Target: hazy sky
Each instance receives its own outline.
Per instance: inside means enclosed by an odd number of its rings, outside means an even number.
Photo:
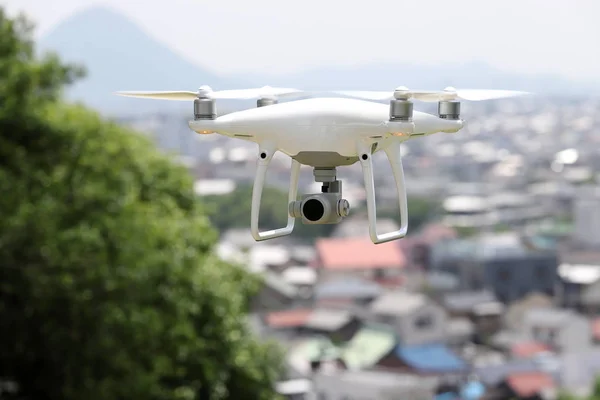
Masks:
[[[556,72],[571,78],[600,79],[600,0],[363,0],[209,0],[0,0],[11,13],[21,10],[27,12],[38,26],[38,35],[42,35],[72,13],[93,5],[105,4],[127,15],[151,35],[198,64],[225,73],[258,72],[267,65],[272,72],[284,73],[326,64],[358,64],[382,61],[398,61],[420,63],[458,62],[478,59],[502,68],[528,72]]]

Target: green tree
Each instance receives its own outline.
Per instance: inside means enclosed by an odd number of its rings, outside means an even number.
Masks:
[[[62,88],[83,74],[81,69],[62,64],[56,56],[35,58],[31,27],[23,17],[10,19],[0,7],[0,259],[0,383],[12,382],[15,386],[14,399],[216,399],[274,399],[272,387],[281,370],[281,355],[278,348],[255,340],[244,320],[249,301],[261,282],[241,268],[219,261],[212,252],[217,235],[194,196],[191,177],[152,145],[150,141],[105,120],[84,107],[60,102]]]
[[[408,204],[408,212],[409,216],[408,220],[409,224],[409,232],[416,232],[425,224],[429,221],[435,219],[438,215],[439,204],[433,199],[414,196],[408,196],[407,200]],[[400,217],[398,207],[395,203],[393,206],[383,207],[378,207],[377,214],[379,218],[391,218],[400,224]]]

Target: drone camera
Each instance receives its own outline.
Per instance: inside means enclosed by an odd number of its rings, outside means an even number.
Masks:
[[[289,204],[289,215],[294,218],[301,218],[304,224],[336,224],[349,214],[349,204],[347,200],[341,198],[341,193],[317,193],[304,195],[300,201],[294,201]]]
[[[440,101],[438,104],[438,112],[439,118],[453,120],[460,120],[460,102],[455,100],[448,100],[446,101]]]
[[[301,218],[304,224],[337,224],[345,217],[349,215],[350,206],[347,200],[341,198],[342,194],[341,181],[335,179],[335,171],[331,169],[323,169],[315,168],[314,173],[316,180],[323,183],[321,193],[310,194],[304,195],[300,201],[293,201],[289,203],[289,215],[294,218]]]
[[[194,101],[194,120],[214,120],[217,114],[216,105],[214,99],[206,98],[196,98]]]

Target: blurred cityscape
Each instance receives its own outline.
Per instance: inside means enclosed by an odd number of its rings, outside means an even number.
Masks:
[[[250,320],[260,337],[278,339],[287,349],[288,380],[281,382],[278,390],[292,399],[459,399],[555,399],[559,388],[578,395],[589,393],[600,370],[600,320],[596,317],[600,304],[600,205],[598,129],[599,99],[558,99],[531,97],[522,99],[463,104],[467,128],[456,134],[439,134],[408,141],[404,147],[404,164],[409,195],[433,200],[442,206],[431,210],[426,223],[410,230],[406,239],[379,245],[370,243],[367,220],[361,213],[353,214],[334,228],[330,235],[308,243],[292,236],[256,244],[245,227],[222,231],[219,252],[226,259],[244,263],[252,271],[266,275],[265,286],[256,302]],[[177,153],[196,178],[198,196],[224,196],[254,181],[256,145],[213,135],[194,135],[187,126],[187,116],[158,115],[122,118],[120,122],[153,136],[160,148]],[[394,207],[396,199],[387,159],[376,156],[378,207]],[[364,193],[359,164],[338,169],[352,208],[360,208]],[[269,184],[285,192],[289,184],[289,158],[280,156],[273,164]],[[302,169],[301,194],[316,190],[310,167]],[[395,219],[380,218],[378,224],[381,230],[394,230]]]
[[[212,210],[211,220],[236,214],[242,219],[220,225],[219,255],[265,277],[264,286],[254,301],[248,322],[259,337],[279,341],[286,351],[287,376],[278,383],[277,390],[288,399],[349,400],[557,399],[561,391],[584,397],[590,394],[600,373],[600,121],[600,98],[583,94],[590,84],[581,81],[569,96],[557,96],[571,88],[570,82],[549,76],[525,76],[499,72],[482,63],[436,67],[410,66],[376,66],[340,73],[336,70],[318,71],[305,80],[318,88],[383,89],[404,85],[426,89],[450,85],[531,90],[544,94],[517,99],[461,104],[466,127],[456,134],[441,133],[407,141],[402,147],[411,218],[418,217],[405,239],[374,246],[368,235],[368,221],[364,211],[364,188],[360,165],[338,168],[338,176],[343,182],[343,197],[350,201],[350,216],[331,228],[300,234],[300,220],[291,236],[258,243],[250,236],[250,214],[242,211],[249,207],[248,187],[253,184],[257,155],[256,144],[215,135],[195,135],[186,124],[192,117],[192,104],[168,104],[124,100],[111,94],[113,90],[191,90],[203,83],[222,89],[246,84],[245,76],[230,79],[205,72],[154,42],[122,16],[102,8],[93,8],[65,22],[40,40],[40,48],[56,50],[69,61],[80,61],[92,71],[89,78],[66,94],[110,115],[114,120],[152,138],[160,149],[175,154],[194,176],[196,194],[211,205],[227,198],[227,205]],[[380,231],[393,231],[398,222],[395,184],[385,154],[374,155],[377,203],[381,213],[378,223]],[[277,153],[270,167],[267,184],[281,197],[280,214],[286,216],[290,158]],[[279,77],[279,81],[249,76],[254,83],[295,86],[305,81],[304,73],[291,77]],[[301,195],[319,191],[309,167],[303,167],[300,182]],[[416,103],[415,110],[435,113],[436,105]],[[221,107],[224,113],[256,105],[249,103]]]

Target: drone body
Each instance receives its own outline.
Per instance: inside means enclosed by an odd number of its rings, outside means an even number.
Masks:
[[[524,92],[466,90],[460,92],[450,87],[443,91],[411,91],[401,86],[393,92],[334,92],[346,96],[367,99],[363,100],[339,97],[311,98],[279,103],[277,98],[305,93],[296,89],[272,88],[220,91],[214,92],[204,85],[198,92],[119,92],[124,96],[194,101],[194,120],[189,121],[189,127],[199,134],[217,134],[253,142],[258,145],[258,160],[252,198],[251,231],[255,240],[259,241],[291,234],[297,217],[305,224],[325,224],[338,223],[349,214],[349,204],[342,196],[342,182],[336,179],[336,168],[359,162],[363,171],[370,236],[373,243],[378,244],[405,237],[408,229],[408,209],[400,149],[401,143],[411,138],[442,132],[454,133],[463,128],[463,122],[460,118],[460,102],[455,99],[480,100],[518,96]],[[259,212],[266,173],[272,157],[278,151],[291,157],[291,179],[288,200],[288,224],[282,228],[264,232],[259,231]],[[381,234],[377,232],[375,194],[372,155],[379,151],[385,152],[392,168],[399,200],[400,227],[397,231]],[[300,165],[312,166],[315,180],[322,183],[321,193],[303,195],[301,200],[296,199]],[[235,112],[217,117],[215,99],[239,99],[258,98],[257,107]],[[438,115],[414,111],[411,99],[438,102]],[[391,100],[388,105],[367,100],[387,100]]]
[[[389,105],[361,100],[342,98],[310,98],[296,101],[249,109],[224,115],[212,120],[199,119],[189,122],[190,129],[200,134],[216,133],[235,138],[252,141],[261,144],[272,143],[276,149],[297,160],[302,164],[314,167],[321,167],[349,165],[358,161],[357,141],[363,142],[370,146],[376,143],[378,151],[391,140],[404,141],[416,135],[425,135],[443,131],[455,132],[462,128],[462,121],[442,119],[435,115],[414,111],[412,121],[414,128],[408,124],[396,132],[394,124],[389,122]]]

